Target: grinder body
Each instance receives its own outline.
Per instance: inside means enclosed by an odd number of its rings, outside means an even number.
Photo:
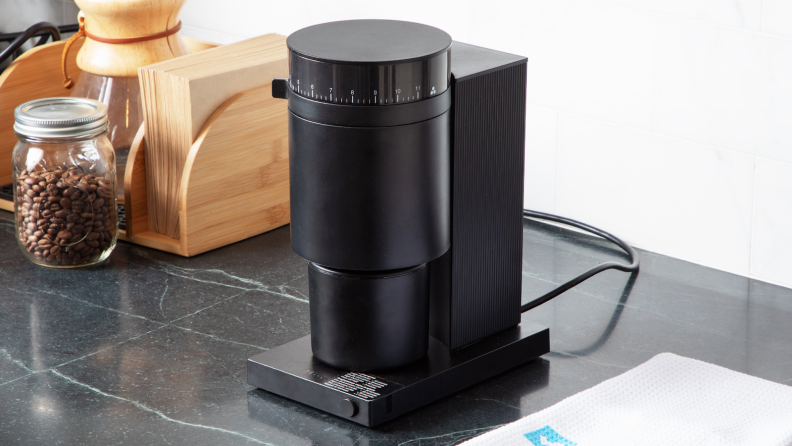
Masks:
[[[311,317],[311,344],[315,358],[332,366],[356,372],[392,368],[414,362],[426,354],[429,335],[429,263],[447,252],[451,242],[451,170],[450,61],[451,38],[446,33],[428,26],[396,21],[350,21],[318,25],[293,33],[287,41],[290,53],[290,79],[273,82],[273,92],[289,99],[289,136],[292,249],[309,263],[309,293]],[[360,34],[376,36],[364,52],[352,42],[343,42]],[[399,44],[392,36],[409,36],[416,41],[409,45]]]

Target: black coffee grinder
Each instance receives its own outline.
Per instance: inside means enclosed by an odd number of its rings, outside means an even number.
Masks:
[[[309,263],[310,335],[248,359],[247,377],[251,385],[367,426],[374,426],[549,352],[549,330],[521,318],[522,236],[526,77],[527,58],[456,42],[440,29],[415,23],[381,20],[357,20],[321,24],[297,31],[288,38],[290,78],[273,80],[273,96],[289,100],[289,136],[292,249]]]

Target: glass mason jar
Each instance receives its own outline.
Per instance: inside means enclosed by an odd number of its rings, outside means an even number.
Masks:
[[[116,184],[115,157],[113,148],[107,137],[107,106],[98,101],[84,98],[56,97],[31,101],[16,107],[14,129],[19,141],[13,151],[14,212],[17,228],[15,232],[20,247],[28,258],[35,263],[46,266],[64,268],[92,265],[105,260],[116,245],[118,230],[115,188]]]
[[[114,149],[116,157],[117,180],[116,187],[117,198],[122,204],[124,201],[124,179],[128,155],[134,138],[143,121],[143,112],[138,77],[115,77],[96,75],[83,70],[77,80],[71,96],[95,99],[108,106],[108,138]]]

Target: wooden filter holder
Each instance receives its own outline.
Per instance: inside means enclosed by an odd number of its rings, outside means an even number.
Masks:
[[[119,239],[145,246],[189,257],[242,240],[290,223],[287,102],[272,98],[270,84],[237,94],[221,105],[207,120],[190,149],[184,169],[179,192],[180,212],[180,235],[177,239],[148,230],[148,216],[145,159],[145,125],[140,128],[131,147],[124,180],[126,229],[119,232]],[[63,88],[59,65],[64,42],[59,41],[28,50],[0,75],[0,186],[12,183],[12,153],[17,140],[13,130],[13,111],[20,103],[44,97],[67,96],[69,92]],[[68,67],[74,79],[80,72],[75,62],[79,41],[69,53]],[[205,42],[183,38],[193,53],[213,46]],[[13,211],[13,202],[0,198],[0,209]]]

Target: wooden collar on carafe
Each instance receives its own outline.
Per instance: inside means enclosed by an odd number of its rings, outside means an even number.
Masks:
[[[133,43],[166,38],[180,31],[182,25],[180,21],[172,28],[162,32],[146,36],[133,37],[129,38],[107,38],[96,36],[88,32],[85,28],[85,17],[79,16],[79,31],[69,38],[64,47],[62,58],[62,70],[64,78],[63,86],[68,89],[72,88],[74,84],[73,80],[67,75],[67,66],[66,62],[69,49],[78,38],[86,37],[98,42],[112,44],[120,44]]]

